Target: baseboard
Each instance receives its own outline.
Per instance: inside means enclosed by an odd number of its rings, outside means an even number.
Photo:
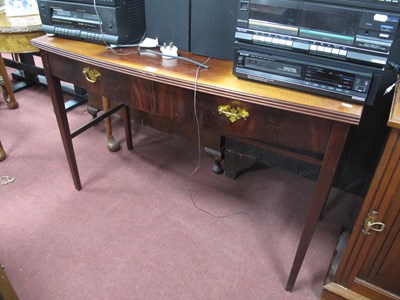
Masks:
[[[341,285],[331,282],[324,286],[323,291],[321,297],[322,300],[370,300],[370,299],[359,294]]]

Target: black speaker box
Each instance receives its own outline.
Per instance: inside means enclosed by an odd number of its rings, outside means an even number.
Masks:
[[[158,38],[160,44],[173,42],[180,50],[190,51],[190,44],[189,40],[190,36],[190,0],[170,0],[166,1],[154,0],[145,0],[146,31],[146,36],[150,38]]]
[[[234,48],[233,50],[235,30],[237,21],[237,14],[238,0],[192,0],[191,19],[191,52],[195,54],[229,60],[233,60]]]

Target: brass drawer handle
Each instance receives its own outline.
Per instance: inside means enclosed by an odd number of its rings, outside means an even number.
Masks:
[[[83,68],[82,72],[85,76],[86,80],[90,82],[91,83],[96,83],[97,79],[100,79],[101,75],[101,73],[95,69],[91,69],[88,67],[84,67],[86,68]]]
[[[377,216],[378,212],[374,211],[370,211],[364,221],[364,227],[362,230],[363,234],[366,236],[370,234],[369,230],[377,231],[375,232],[380,232],[384,231],[385,227],[385,224],[382,222],[378,222],[377,220]]]
[[[218,109],[219,114],[223,114],[227,117],[229,118],[232,123],[242,118],[246,120],[249,115],[249,113],[245,110],[239,107],[235,108],[231,108],[231,106],[229,105],[220,105],[219,104]]]

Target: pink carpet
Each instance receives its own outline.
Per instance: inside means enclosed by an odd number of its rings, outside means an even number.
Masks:
[[[124,146],[120,152],[110,153],[106,149],[104,124],[100,124],[75,139],[74,143],[83,189],[80,193],[74,189],[49,96],[46,87],[33,86],[15,94],[21,108],[9,111],[0,95],[0,138],[8,154],[7,159],[0,163],[0,176],[15,176],[15,182],[8,185],[0,185],[0,259],[20,299],[34,300],[81,299],[319,299],[323,284],[344,221],[358,197],[333,189],[329,203],[330,211],[320,223],[314,236],[292,294],[284,290],[294,256],[315,182],[271,168],[264,168],[245,173],[235,181],[211,172],[212,161],[202,153],[200,168],[190,182],[190,175],[197,164],[197,145],[136,124],[133,128],[134,151],[126,150],[122,123],[118,117],[113,118],[114,136]],[[68,113],[71,128],[76,128],[90,117],[84,104]],[[215,215],[239,214],[223,218],[214,217],[197,209],[191,199],[201,208]]]

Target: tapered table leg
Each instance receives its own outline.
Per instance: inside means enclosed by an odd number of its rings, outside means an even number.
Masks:
[[[65,107],[63,93],[60,80],[51,74],[50,69],[47,52],[41,52],[41,55],[48,85],[49,91],[51,98],[62,141],[75,187],[78,191],[82,189],[82,187],[79,174],[73,145],[71,133]]]
[[[123,111],[123,118],[125,134],[127,145],[128,150],[132,150],[133,148],[132,136],[131,123],[130,109],[129,106],[125,106],[124,110]]]
[[[330,192],[334,177],[347,137],[350,127],[348,124],[340,123],[335,122],[331,131],[328,144],[321,167],[317,182],[312,198],[307,218],[303,230],[292,267],[286,287],[287,292],[292,290],[296,280],[317,224],[322,211],[325,205]]]

